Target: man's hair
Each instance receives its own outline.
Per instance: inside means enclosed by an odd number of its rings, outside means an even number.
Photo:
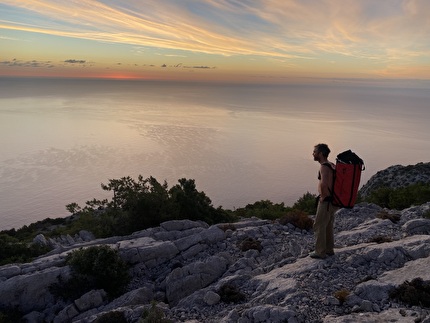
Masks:
[[[320,143],[315,146],[315,148],[317,151],[322,153],[324,157],[326,157],[327,158],[330,152],[331,152],[327,144]]]

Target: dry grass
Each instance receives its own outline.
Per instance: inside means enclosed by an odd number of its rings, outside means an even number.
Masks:
[[[261,242],[257,240],[250,237],[249,237],[247,238],[246,238],[239,243],[238,246],[240,249],[240,250],[244,252],[252,249],[260,251],[262,250]]]
[[[292,210],[278,220],[281,225],[291,224],[300,229],[305,230],[311,230],[313,227],[313,220],[304,212],[300,210]]]
[[[350,291],[344,288],[339,290],[334,293],[334,297],[338,299],[341,305],[342,304],[346,301],[346,300],[349,295],[350,295]]]
[[[388,237],[384,236],[374,236],[376,237],[372,237],[369,241],[371,244],[372,242],[375,243],[379,244],[383,243],[392,242],[392,239]]]
[[[377,218],[384,219],[388,219],[394,223],[397,223],[400,219],[400,215],[398,214],[391,214],[386,211],[380,211],[376,216]]]

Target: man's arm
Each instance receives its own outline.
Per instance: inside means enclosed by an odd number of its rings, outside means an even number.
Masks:
[[[330,186],[332,181],[331,178],[332,174],[332,170],[328,167],[323,165],[321,165],[320,171],[321,175],[320,188],[320,201],[324,201],[325,198],[330,196],[331,195],[330,190]]]

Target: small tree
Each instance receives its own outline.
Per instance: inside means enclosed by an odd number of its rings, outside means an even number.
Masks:
[[[94,246],[86,249],[81,249],[73,251],[67,258],[67,263],[72,269],[72,280],[86,283],[89,290],[95,288],[103,289],[111,296],[116,296],[121,294],[128,283],[130,279],[127,270],[127,266],[121,259],[116,251],[107,246]]]
[[[210,224],[212,224],[224,221],[228,221],[230,218],[227,212],[226,212],[220,208],[216,209],[213,207],[212,202],[209,197],[207,197],[205,193],[197,191],[194,180],[183,178],[177,181],[180,182],[169,190],[172,201],[177,208],[178,212],[176,216],[179,219],[202,220]]]
[[[316,214],[317,206],[316,201],[317,197],[318,196],[307,191],[302,197],[297,200],[293,206],[294,209],[297,209],[303,211],[308,214]]]

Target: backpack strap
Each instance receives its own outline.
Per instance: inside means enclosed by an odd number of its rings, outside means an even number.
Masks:
[[[320,164],[328,167],[333,171],[334,171],[333,167],[332,167],[331,163],[328,162]],[[318,180],[321,180],[321,174],[319,171],[318,176]]]

